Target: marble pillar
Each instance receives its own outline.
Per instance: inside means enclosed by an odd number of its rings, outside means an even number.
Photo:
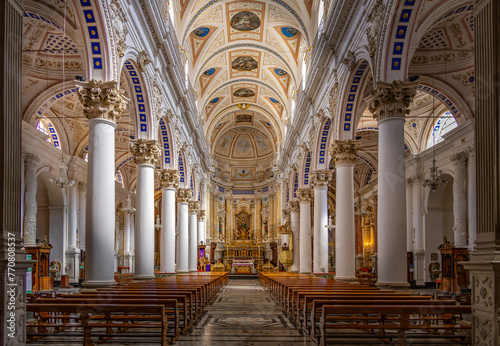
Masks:
[[[311,273],[312,268],[311,247],[311,203],[313,199],[313,191],[310,189],[298,189],[297,194],[300,204],[300,273],[306,274]]]
[[[160,246],[161,250],[160,257],[160,272],[175,273],[175,195],[180,179],[180,175],[177,170],[162,169],[158,174],[160,186],[162,189],[162,226],[160,240]]]
[[[202,245],[207,245],[206,241],[205,218],[206,212],[205,210],[200,210],[198,214],[197,240],[199,245],[204,244]]]
[[[418,175],[413,178],[412,193],[412,203],[413,217],[412,221],[414,232],[413,257],[414,271],[414,279],[418,286],[423,286],[425,282],[426,267],[425,256],[424,229],[423,201],[423,193],[422,176]]]
[[[130,142],[131,147],[131,151],[134,156],[134,160],[137,166],[136,204],[137,208],[136,214],[135,251],[135,273],[134,278],[139,280],[154,279],[154,229],[154,183],[155,165],[160,156],[161,151],[157,144],[156,140],[137,139]]]
[[[390,84],[378,82],[376,87],[372,92],[372,100],[368,108],[378,120],[379,131],[378,142],[379,146],[378,187],[379,191],[378,222],[378,286],[398,287],[403,288],[408,287],[407,276],[407,266],[406,193],[404,127],[405,117],[409,112],[409,107],[416,93],[416,83],[404,83],[400,81],[395,81]]]
[[[132,207],[132,201],[130,193],[127,197],[126,204],[122,209],[125,214],[125,223],[124,227],[125,235],[124,262],[124,266],[129,267],[129,271],[132,272],[133,263],[132,262],[133,258],[132,243],[132,239],[134,235],[132,232],[132,215],[136,212],[136,208]]]
[[[475,247],[475,243],[477,236],[477,222],[476,191],[476,184],[477,186],[476,176],[475,149],[474,146],[468,148],[467,152],[468,154],[468,161],[467,165],[468,173],[467,191],[468,205],[468,222],[469,238],[468,245],[469,251],[473,251]]]
[[[333,172],[328,170],[322,170],[318,171],[314,171],[311,177],[314,188],[314,226],[313,249],[314,253],[313,258],[313,273],[328,273],[329,269],[328,262],[328,230],[326,227],[328,223],[328,184],[331,179]]]
[[[188,268],[189,272],[197,272],[197,262],[198,252],[197,247],[198,243],[197,232],[198,222],[197,218],[200,210],[200,201],[189,201],[188,211],[189,213],[189,247],[188,264]]]
[[[78,238],[78,246],[81,250],[85,251],[86,220],[86,206],[87,202],[86,197],[86,187],[87,187],[86,183],[81,182],[78,184],[79,192],[79,215]]]
[[[26,153],[25,158],[25,180],[24,178],[25,185],[24,204],[25,202],[24,227],[24,246],[36,246],[36,224],[37,204],[36,200],[37,186],[37,175],[36,171],[39,166],[39,159],[37,155],[29,153]]]
[[[189,253],[189,213],[188,206],[189,202],[192,197],[192,193],[191,189],[187,188],[177,189],[178,218],[177,229],[178,229],[177,248],[177,254],[176,273],[188,273],[189,271],[188,263]]]
[[[407,219],[406,223],[407,235],[407,252],[412,252],[413,250],[414,235],[413,220],[413,200],[412,196],[413,186],[413,178],[408,178],[406,181],[406,211]]]
[[[335,278],[339,280],[348,281],[356,281],[356,264],[355,233],[354,200],[354,166],[358,149],[358,144],[351,140],[335,141],[330,148],[330,153],[335,162],[336,180],[336,207],[335,214],[336,218],[335,239]],[[357,208],[361,208],[360,204]]]
[[[453,164],[454,173],[453,188],[453,204],[454,226],[453,228],[454,232],[454,247],[463,248],[467,247],[467,207],[466,188],[467,170],[466,166],[467,158],[467,153],[463,152],[453,154],[450,158]]]
[[[126,109],[126,103],[117,87],[117,82],[105,82],[94,80],[86,82],[75,82],[79,88],[78,96],[83,106],[83,113],[88,118],[89,132],[88,140],[89,144],[88,154],[87,183],[86,234],[85,244],[86,248],[85,279],[83,285],[87,287],[106,287],[115,284],[113,267],[115,211],[115,134],[116,122]]]
[[[300,217],[299,219],[300,211],[300,205],[298,201],[289,201],[288,203],[290,214],[290,223],[292,234],[292,241],[293,247],[292,252],[293,260],[291,268],[291,271],[297,273],[300,271]]]
[[[68,187],[69,192],[68,193],[69,198],[68,201],[68,245],[65,251],[66,261],[66,268],[67,266],[66,274],[69,275],[69,279],[71,283],[78,283],[79,275],[80,253],[79,249],[77,246],[77,236],[78,218],[77,214],[78,206],[78,184],[74,184]]]

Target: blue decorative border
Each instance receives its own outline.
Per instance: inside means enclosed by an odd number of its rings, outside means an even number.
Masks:
[[[163,146],[164,162],[166,164],[170,164],[171,162],[171,152],[170,143],[168,135],[168,131],[165,123],[163,118],[161,118],[159,122],[160,126],[161,134],[162,148]]]
[[[296,198],[297,198],[297,192],[299,184],[298,175],[298,173],[296,173],[295,176],[293,192],[293,197]]]
[[[220,186],[218,186],[218,188],[219,192],[225,193],[223,192],[225,192],[225,188]]]
[[[26,11],[23,13],[23,17],[31,18],[41,20],[52,25],[60,30],[62,30],[61,27],[56,24],[52,21],[42,16],[32,12],[26,12]]]
[[[398,26],[395,35],[395,40],[399,39],[403,41],[395,41],[392,51],[392,56],[397,55],[402,56],[404,48],[407,29],[412,15],[414,6],[416,1],[414,0],[405,0],[401,14],[399,18]],[[391,64],[391,70],[401,70],[402,61],[402,57],[392,57]]]
[[[330,133],[331,125],[331,119],[327,119],[327,121],[326,121],[321,135],[318,159],[319,159],[318,163],[320,164],[324,164],[327,156],[327,149],[326,147]]]
[[[280,5],[289,11],[295,18],[299,23],[306,37],[309,46],[311,45],[308,33],[306,28],[303,22],[300,17],[295,10],[284,1],[282,0],[271,0]],[[182,40],[182,46],[184,46],[185,41],[191,27],[197,19],[201,14],[203,12],[213,5],[223,0],[212,0],[203,6],[192,18],[186,28]]]
[[[255,194],[255,190],[232,190],[232,194],[235,195],[253,195]]]
[[[179,165],[180,183],[184,183],[185,181],[185,169],[184,165],[183,156],[181,151],[179,151],[179,159],[178,163]]]
[[[47,101],[41,106],[37,112],[37,113],[39,116],[43,116],[44,111],[55,101],[57,101],[57,100],[65,95],[67,95],[78,92],[79,89],[77,88],[69,88],[71,89],[66,89],[66,90],[55,95]]]
[[[90,0],[80,0],[80,4],[82,8],[82,11],[84,17],[90,40],[98,40],[96,41],[91,41],[89,49],[90,49],[92,56],[92,63],[93,69],[98,70],[103,69],[103,60],[102,53],[100,45],[99,37],[100,37],[98,28],[96,24],[96,16],[92,8],[92,4]],[[91,8],[89,9],[83,9],[84,8]]]
[[[304,172],[304,185],[307,186],[309,185],[309,177],[311,166],[311,152],[309,151],[307,155],[306,160]]]
[[[269,187],[267,186],[268,187],[264,187],[262,190],[263,194],[264,193],[269,191]]]
[[[438,90],[426,85],[419,85],[417,88],[423,92],[425,92],[435,97],[436,97],[443,102],[454,116],[458,116],[460,113],[459,108],[444,94]]]
[[[366,60],[363,60],[356,70],[350,84],[349,83],[347,102],[342,119],[343,123],[343,131],[350,131],[353,123],[355,112],[355,105],[361,91],[361,83],[365,74],[367,70],[368,64]]]
[[[133,85],[131,87],[132,93],[135,97],[132,98],[134,104],[136,104],[136,112],[139,116],[139,120],[138,123],[140,132],[147,132],[147,117],[145,97],[146,92],[145,88],[142,83],[141,79],[134,65],[128,60],[123,64],[129,74]]]
[[[201,67],[195,79],[198,80],[200,76],[203,72],[205,67],[210,60],[221,53],[229,50],[234,49],[245,47],[250,47],[252,48],[264,50],[270,53],[275,55],[277,57],[287,66],[289,71],[293,72],[293,70],[284,58],[280,54],[269,48],[258,44],[252,43],[240,43],[236,44],[233,44],[220,49],[208,57]],[[291,74],[296,85],[297,85],[295,75]]]

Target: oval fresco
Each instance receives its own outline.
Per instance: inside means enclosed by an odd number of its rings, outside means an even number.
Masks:
[[[279,68],[277,68],[274,70],[277,75],[280,76],[284,76],[288,74],[287,71],[284,70]]]
[[[297,29],[290,27],[283,27],[281,30],[284,36],[288,37],[289,38],[295,37],[298,33],[299,31]]]
[[[219,98],[217,97],[213,99],[209,102],[213,104],[218,102],[219,100]]]
[[[273,103],[279,103],[279,101],[273,98],[270,98],[270,101]]]
[[[215,69],[214,68],[210,68],[208,69],[202,73],[204,74],[202,75],[209,76],[210,76],[215,73]]]
[[[232,62],[232,68],[239,71],[250,71],[258,68],[258,62],[253,57],[247,56],[241,56],[237,58]]]
[[[200,38],[206,37],[210,30],[208,27],[200,27],[195,29],[194,29],[192,33],[196,36]]]
[[[249,31],[254,30],[260,27],[261,23],[260,19],[255,13],[247,11],[243,11],[234,15],[231,19],[230,24],[233,29],[240,31]]]
[[[251,97],[255,96],[255,92],[251,89],[245,88],[241,88],[236,90],[235,90],[233,94],[236,97]]]

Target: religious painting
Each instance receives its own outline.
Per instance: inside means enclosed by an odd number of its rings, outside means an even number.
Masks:
[[[246,123],[250,122],[251,124],[253,116],[250,114],[239,114],[237,115],[236,116],[236,123]]]
[[[210,76],[215,73],[215,69],[214,68],[210,68],[208,69],[202,73],[206,76]]]
[[[258,61],[253,58],[254,57],[246,56],[241,56],[237,58],[232,62],[232,68],[239,71],[250,71],[258,68]]]
[[[283,35],[287,37],[287,38],[291,38],[297,35],[298,34],[298,30],[296,28],[288,27],[284,27],[280,30],[282,30]]]
[[[284,76],[288,74],[287,71],[284,70],[279,68],[277,68],[274,70],[277,75],[280,76]]]
[[[260,27],[261,23],[260,19],[255,13],[247,11],[243,11],[234,15],[231,19],[230,24],[233,29],[240,31],[249,31],[254,30]]]
[[[194,29],[192,33],[196,36],[200,38],[206,37],[210,30],[208,27],[200,27],[195,29]]]
[[[236,240],[250,240],[251,238],[250,229],[251,215],[244,211],[243,211],[238,214],[235,215],[236,219]]]
[[[254,180],[255,178],[255,168],[233,168],[232,171],[232,179],[237,180]]]
[[[255,92],[251,89],[245,88],[241,88],[234,91],[233,95],[236,97],[253,97],[255,96]]]

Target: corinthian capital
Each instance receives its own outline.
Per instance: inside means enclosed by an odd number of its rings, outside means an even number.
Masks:
[[[204,210],[199,210],[198,215],[198,219],[200,220],[204,220],[206,215],[206,211]]]
[[[289,201],[288,204],[289,211],[292,213],[293,212],[298,212],[300,210],[300,206],[298,201]]]
[[[30,153],[26,153],[24,158],[25,162],[25,167],[28,168],[35,169],[38,167],[40,159],[39,159],[38,155]]]
[[[134,156],[134,160],[136,164],[145,164],[154,165],[158,160],[160,156],[161,152],[157,144],[156,140],[137,139],[131,141],[130,144],[132,153]]]
[[[330,154],[334,159],[336,165],[345,164],[354,164],[356,160],[356,156],[358,151],[359,145],[351,140],[340,141],[336,140],[332,145],[329,150]]]
[[[198,214],[200,210],[200,202],[198,201],[189,201],[189,213],[192,214]]]
[[[369,109],[379,121],[388,118],[404,118],[409,112],[409,107],[416,93],[417,83],[404,83],[401,81],[394,81],[391,83],[378,82],[376,89],[371,91],[372,99],[369,105]]]
[[[331,180],[333,172],[330,170],[316,170],[318,171],[313,171],[311,175],[311,179],[312,183],[315,188],[325,188],[328,186],[328,182]]]
[[[464,164],[466,161],[468,157],[467,153],[465,152],[458,152],[460,153],[453,154],[450,158],[453,164]]]
[[[311,202],[313,199],[313,193],[312,189],[298,189],[297,191],[297,195],[300,202]]]
[[[119,120],[122,113],[126,111],[127,103],[122,91],[117,88],[117,82],[113,81],[109,82],[104,82],[97,80],[91,80],[87,82],[78,82],[74,83],[79,87],[78,97],[83,106],[83,113],[88,119],[101,118],[115,122]]]
[[[184,188],[180,189],[177,189],[177,201],[180,203],[188,203],[192,196],[192,190],[189,188]]]
[[[161,189],[162,188],[174,189],[177,188],[180,181],[180,175],[177,170],[173,170],[163,169],[158,172],[158,176]]]

